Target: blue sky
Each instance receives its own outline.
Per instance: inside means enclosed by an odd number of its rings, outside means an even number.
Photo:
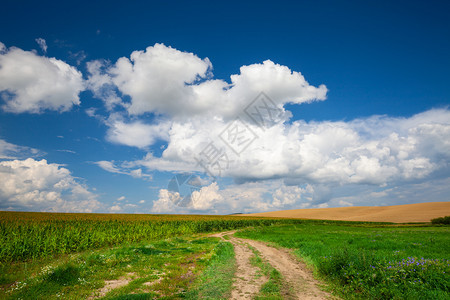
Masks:
[[[62,3],[55,1],[4,1],[0,34],[0,210],[156,213],[218,213],[253,212],[297,208],[403,204],[433,201],[448,201],[450,177],[450,88],[448,71],[450,67],[450,6],[447,1],[318,1],[278,2],[134,1],[113,4],[105,1]],[[189,181],[178,193],[169,183],[173,177]],[[264,112],[258,115],[265,123],[255,122],[255,112]],[[272,108],[275,115],[267,114],[262,105]],[[187,204],[180,204],[187,193],[191,195]]]

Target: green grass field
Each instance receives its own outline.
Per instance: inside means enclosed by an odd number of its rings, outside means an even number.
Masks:
[[[321,278],[330,283],[333,290],[338,291],[344,299],[450,299],[450,227],[373,225],[354,224],[355,225],[324,222],[321,224],[304,222],[306,223],[293,225],[254,228],[241,231],[235,234],[239,237],[254,239],[272,243],[278,246],[294,249],[295,253],[310,264],[316,271]]]
[[[236,266],[234,256],[233,246],[225,240],[208,237],[208,233],[240,228],[236,236],[264,241],[276,246],[290,248],[313,269],[318,277],[329,284],[328,288],[345,299],[450,299],[450,227],[415,224],[394,225],[357,222],[319,221],[209,216],[171,216],[15,213],[0,212],[0,299],[84,299],[95,295],[107,299],[229,299]],[[282,299],[287,287],[279,273],[259,257],[255,249],[253,262],[269,280],[261,289],[256,299]],[[107,282],[122,282],[118,287],[108,289]]]

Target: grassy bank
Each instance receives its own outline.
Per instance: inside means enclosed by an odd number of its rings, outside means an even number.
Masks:
[[[280,246],[295,249],[295,253],[304,258],[308,263],[312,264],[320,275],[331,283],[333,289],[338,290],[344,298],[368,299],[450,299],[450,227],[410,226],[381,226],[373,227],[364,225],[304,223],[295,225],[264,227],[260,227],[241,231],[237,235],[241,237],[255,239],[274,243]]]

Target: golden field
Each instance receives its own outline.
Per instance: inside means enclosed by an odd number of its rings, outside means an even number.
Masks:
[[[450,216],[450,202],[431,202],[427,203],[423,203],[403,205],[387,206],[342,207],[336,208],[303,209],[299,209],[278,211],[241,215],[244,216],[273,217],[292,218],[313,219],[332,220],[355,221],[391,222],[397,223],[418,222],[429,222],[434,218],[446,216]]]

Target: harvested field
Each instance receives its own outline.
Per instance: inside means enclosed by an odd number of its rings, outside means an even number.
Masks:
[[[450,202],[430,202],[428,203],[410,204],[406,205],[386,206],[347,207],[311,209],[301,209],[278,211],[240,215],[243,216],[273,217],[291,218],[314,219],[339,220],[348,221],[362,221],[385,222],[403,223],[410,222],[429,222],[435,218],[450,215]]]

